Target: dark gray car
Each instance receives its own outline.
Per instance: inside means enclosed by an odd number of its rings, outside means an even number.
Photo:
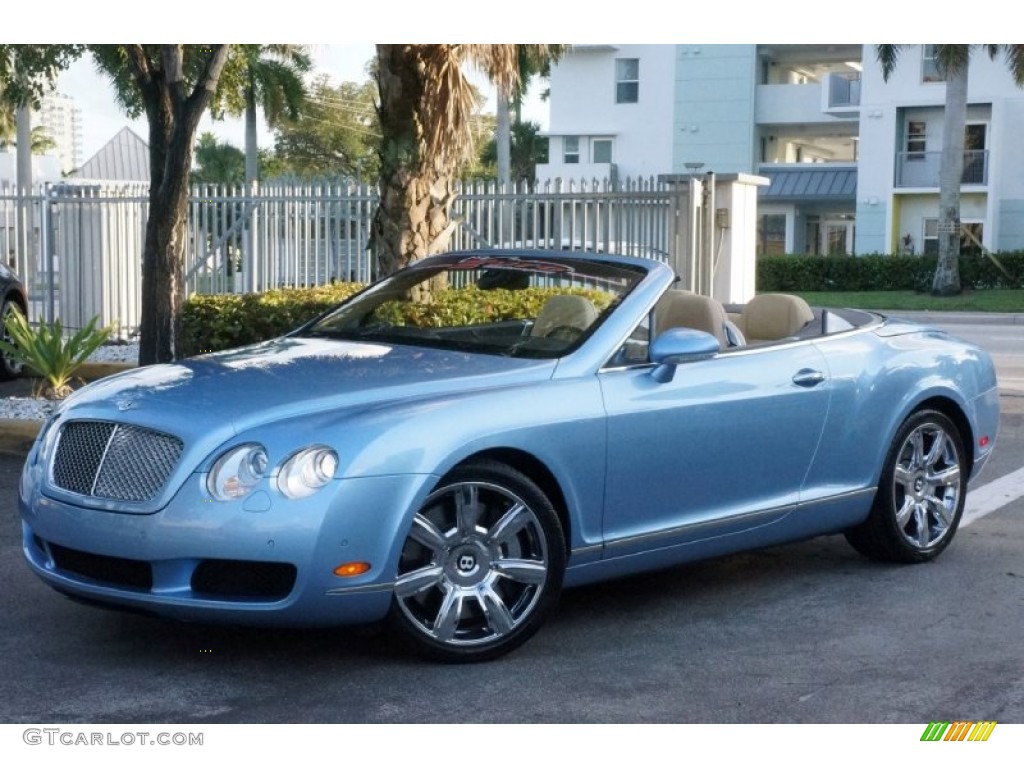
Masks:
[[[23,314],[27,314],[27,295],[23,284],[16,274],[5,265],[0,264],[0,311],[0,333],[5,341],[10,341],[6,331],[5,322],[10,313],[19,311]],[[23,366],[0,353],[0,380],[7,380],[17,377],[21,372]]]

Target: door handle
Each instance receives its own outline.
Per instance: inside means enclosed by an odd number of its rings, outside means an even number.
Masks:
[[[797,372],[792,379],[793,383],[801,387],[810,388],[816,386],[825,380],[825,375],[820,371],[805,368]]]

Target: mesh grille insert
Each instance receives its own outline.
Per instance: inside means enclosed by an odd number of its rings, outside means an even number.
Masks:
[[[108,422],[80,421],[66,423],[62,429],[53,461],[51,476],[55,486],[77,494],[111,500],[139,502],[149,501],[160,492],[180,458],[183,446],[179,439],[167,434],[139,427]]]

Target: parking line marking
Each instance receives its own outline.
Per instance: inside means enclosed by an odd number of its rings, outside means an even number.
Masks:
[[[1012,502],[1024,495],[1024,468],[1022,468],[973,490],[969,490],[965,509],[961,520],[960,527],[965,527]]]

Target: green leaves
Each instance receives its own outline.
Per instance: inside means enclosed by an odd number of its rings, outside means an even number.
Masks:
[[[97,328],[98,317],[92,318],[86,326],[67,338],[59,318],[52,323],[41,323],[37,329],[32,328],[25,317],[19,312],[12,312],[5,319],[5,326],[11,343],[0,340],[0,350],[37,372],[47,382],[40,394],[50,399],[62,399],[71,393],[70,382],[77,371],[88,358],[94,352],[107,340],[111,331],[110,327]]]
[[[257,294],[195,295],[188,299],[182,313],[183,353],[188,356],[227,349],[274,338],[294,329],[305,322],[323,313],[364,286],[353,283],[336,283],[331,285],[302,289],[280,289]]]
[[[876,255],[854,256],[816,256],[788,255],[759,257],[757,264],[757,290],[763,292],[774,291],[791,292],[814,291],[856,291],[929,290],[936,265],[935,256]],[[1024,252],[999,253],[998,259],[966,254],[959,258],[961,282],[965,288],[980,289],[1000,288],[1011,289],[1024,288]]]

